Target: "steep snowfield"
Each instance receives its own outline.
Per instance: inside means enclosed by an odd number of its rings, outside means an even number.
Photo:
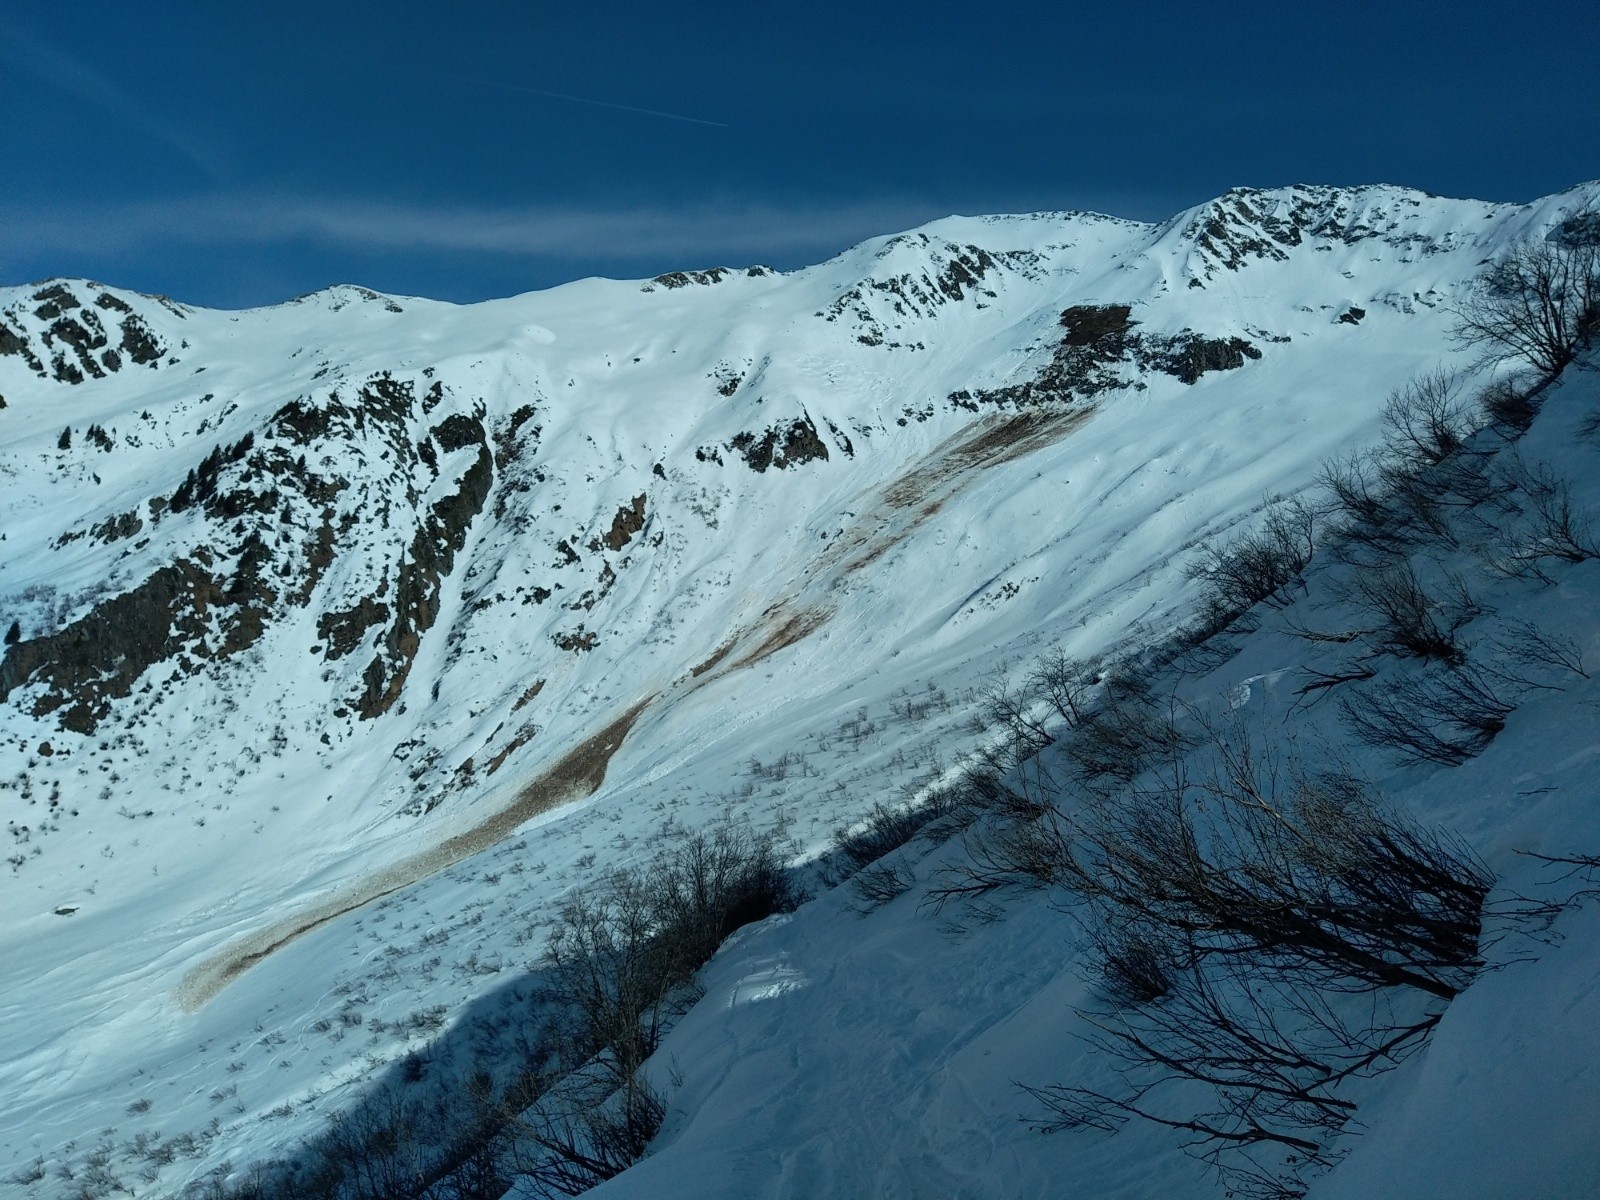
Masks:
[[[652,1062],[652,1075],[671,1101],[665,1130],[646,1159],[592,1193],[595,1197],[1012,1196],[1215,1196],[1238,1180],[1213,1176],[1179,1148],[1202,1140],[1135,1122],[1112,1134],[1088,1128],[1040,1134],[1052,1114],[1018,1087],[1114,1082],[1082,1010],[1103,1011],[1066,894],[1038,888],[996,892],[975,909],[932,903],[928,890],[952,864],[968,862],[960,839],[935,847],[915,841],[894,855],[917,879],[906,893],[881,906],[866,905],[848,885],[733,937],[705,973],[706,995],[667,1036]],[[1600,879],[1534,859],[1600,853],[1600,790],[1594,770],[1600,679],[1508,658],[1503,646],[1529,623],[1553,639],[1569,639],[1589,674],[1600,655],[1600,561],[1550,567],[1551,582],[1497,577],[1473,551],[1436,545],[1418,554],[1466,580],[1483,611],[1460,634],[1515,711],[1484,753],[1459,766],[1409,763],[1350,738],[1330,697],[1310,701],[1298,691],[1313,674],[1361,660],[1379,669],[1376,684],[1341,684],[1344,697],[1416,672],[1416,666],[1304,639],[1305,629],[1339,633],[1362,625],[1338,588],[1349,569],[1320,559],[1290,606],[1260,612],[1261,628],[1213,671],[1165,679],[1182,703],[1304,766],[1338,763],[1379,785],[1397,809],[1466,838],[1497,877],[1484,942],[1488,967],[1448,1008],[1424,1051],[1354,1090],[1360,1106],[1334,1169],[1311,1182],[1311,1200],[1387,1197],[1492,1200],[1523,1196],[1575,1200],[1600,1194],[1596,1123],[1600,1110]],[[1600,514],[1599,360],[1569,371],[1513,454],[1572,483],[1578,512]],[[1506,916],[1540,902],[1571,904],[1550,923]]]
[[[106,1142],[105,1169],[142,1194],[294,1145],[377,1071],[536,959],[553,901],[606,866],[636,858],[664,828],[731,814],[785,832],[805,855],[878,798],[963,753],[971,691],[1054,642],[1084,652],[1161,635],[1184,613],[1186,551],[1252,513],[1268,493],[1303,488],[1329,453],[1371,440],[1386,393],[1414,373],[1457,360],[1448,306],[1486,259],[1600,195],[1594,185],[1524,207],[1444,200],[1392,187],[1235,192],[1157,227],[1079,214],[944,220],[785,276],[760,268],[602,281],[465,307],[337,288],[270,309],[215,313],[76,281],[0,291],[0,625],[17,624],[0,660],[0,785],[10,841],[0,962],[0,1172],[50,1196]],[[772,1001],[728,1008],[762,1022],[811,995],[870,996],[891,982],[785,974],[821,922],[850,920],[824,903],[771,934]],[[1025,1134],[999,1070],[985,1075],[978,1143],[1017,1166],[1013,1190],[1038,1185],[1062,1151]],[[903,1037],[902,1063],[978,1044],[947,994],[925,1044]],[[1043,967],[1011,985],[1046,1007],[1071,1001],[1061,970]],[[995,1053],[1048,1066],[1047,1050],[997,1034]],[[837,1155],[817,1159],[816,1195],[847,1177]],[[849,1067],[837,1054],[810,1065],[819,1080]],[[1044,917],[1015,946],[1056,936]],[[735,985],[732,953],[713,972]]]

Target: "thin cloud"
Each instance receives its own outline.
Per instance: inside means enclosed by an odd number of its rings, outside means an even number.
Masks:
[[[9,16],[0,38],[0,56],[42,81],[106,113],[124,125],[171,147],[207,176],[214,178],[220,173],[216,161],[169,122],[161,118],[117,84],[79,59],[49,43],[13,15]]]
[[[619,207],[606,209],[559,206],[496,208],[308,198],[214,196],[98,207],[0,207],[0,261],[26,251],[31,260],[58,254],[115,256],[179,245],[238,246],[310,243],[351,251],[507,255],[563,261],[609,261],[621,263],[646,259],[754,261],[830,253],[861,239],[905,228],[945,214],[913,201],[783,206],[716,204],[677,208]]]
[[[728,124],[680,114],[640,107],[495,81],[458,76],[465,81],[484,87],[530,95],[584,105],[718,128],[729,128]]]

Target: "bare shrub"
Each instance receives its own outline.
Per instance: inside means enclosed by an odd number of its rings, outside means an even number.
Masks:
[[[957,803],[983,819],[969,824],[964,838],[965,858],[942,869],[928,888],[928,900],[937,910],[957,900],[970,902],[1007,887],[1053,887],[1067,879],[1071,831],[1059,806],[1070,780],[1093,791],[1111,795],[1146,771],[1181,758],[1194,744],[1194,735],[1184,727],[1192,714],[1175,699],[1156,696],[1142,667],[1133,662],[1106,669],[1055,656],[1042,667],[1050,678],[1042,687],[1054,688],[1064,721],[1056,763],[1066,767],[1066,778],[1060,777],[1043,747],[1032,749],[1027,757],[985,761],[966,771]],[[1014,740],[1030,745],[1026,730]]]
[[[1028,677],[1029,689],[1047,704],[1066,728],[1073,728],[1082,722],[1091,709],[1095,695],[1106,676],[1105,664],[1097,657],[1079,659],[1068,655],[1059,647],[1055,647],[1038,662]]]
[[[1482,864],[1454,839],[1424,830],[1390,811],[1363,783],[1342,772],[1306,773],[1255,751],[1246,737],[1209,730],[1210,773],[1200,781],[1176,767],[1164,785],[1091,800],[1074,817],[1058,858],[1076,895],[1110,1012],[1083,1012],[1122,1078],[1123,1089],[1057,1084],[1027,1089],[1052,1113],[1051,1128],[1092,1127],[1110,1131],[1135,1118],[1185,1132],[1191,1151],[1224,1169],[1236,1193],[1299,1196],[1301,1174],[1331,1161],[1330,1142],[1356,1110],[1344,1087],[1352,1079],[1384,1069],[1421,1044],[1438,1019],[1437,1005],[1453,998],[1480,966],[1481,910],[1492,880]],[[1359,1006],[1334,1003],[1342,993],[1366,997]]]
[[[1361,544],[1370,544],[1383,552],[1402,552],[1407,546],[1405,539],[1399,538],[1389,529],[1388,510],[1383,487],[1384,482],[1376,457],[1369,452],[1352,452],[1324,463],[1317,481],[1330,496],[1340,519],[1336,529],[1341,538],[1354,540]]]
[[[1586,414],[1579,422],[1577,429],[1578,436],[1584,442],[1592,445],[1600,442],[1600,408]]]
[[[1074,737],[1091,718],[1090,693],[1107,679],[1096,665],[1075,662],[1059,652],[1036,667],[1019,688],[998,684],[984,691],[975,731],[986,735],[948,799],[953,808],[973,817],[980,813],[1025,821],[1049,809],[1057,787],[1043,751],[1054,744],[1058,736]]]
[[[1452,373],[1441,369],[1414,378],[1388,396],[1383,418],[1385,451],[1399,469],[1413,472],[1437,465],[1462,449],[1465,435],[1470,426],[1466,407],[1460,400],[1460,378]]]
[[[1404,470],[1375,451],[1356,451],[1325,463],[1318,481],[1332,498],[1335,515],[1329,528],[1336,559],[1363,568],[1380,568],[1402,558],[1421,545],[1432,543],[1455,544],[1455,534],[1451,524],[1453,504],[1448,503],[1445,490],[1419,473]]]
[[[1557,474],[1547,463],[1530,464],[1515,453],[1505,455],[1495,471],[1506,489],[1510,502],[1503,505],[1504,517],[1491,544],[1479,552],[1491,570],[1508,577],[1536,580],[1549,586],[1556,581],[1549,568],[1562,563],[1574,565],[1600,557],[1600,533],[1596,533],[1594,513],[1574,501],[1571,482]]]
[[[1441,596],[1430,594],[1409,562],[1382,569],[1361,572],[1353,586],[1353,599],[1380,622],[1374,631],[1379,649],[1404,657],[1416,657],[1456,665],[1465,661],[1465,651],[1459,641],[1462,629],[1485,612],[1471,597],[1462,581],[1452,578]]]
[[[849,864],[859,871],[912,841],[929,823],[947,814],[955,804],[953,793],[937,789],[929,793],[922,804],[896,806],[875,803],[859,825],[838,829],[833,836],[833,844]]]
[[[1536,389],[1521,377],[1508,377],[1494,381],[1483,388],[1476,398],[1479,409],[1489,421],[1516,434],[1521,434],[1529,428],[1540,409]]]
[[[1536,561],[1553,559],[1574,565],[1600,557],[1600,537],[1595,533],[1593,513],[1578,507],[1573,500],[1570,481],[1555,478],[1545,467],[1540,486],[1531,489],[1531,521],[1522,543],[1514,552],[1520,559]]]
[[[850,880],[850,888],[865,909],[872,909],[887,903],[910,890],[915,881],[915,875],[909,863],[891,861],[879,861],[870,864],[858,871]]]
[[[1281,764],[1257,757],[1247,740],[1214,739],[1218,772],[1199,785],[1178,774],[1162,788],[1088,806],[1076,826],[1069,886],[1119,922],[1171,931],[1190,963],[1215,958],[1265,959],[1319,982],[1362,991],[1404,985],[1447,1000],[1455,995],[1461,977],[1476,969],[1479,910],[1490,879],[1465,848],[1392,815],[1360,781],[1338,774],[1281,776]]]
[[[890,701],[890,712],[906,724],[915,724],[924,721],[931,713],[948,711],[952,703],[950,697],[936,684],[930,682],[923,691],[916,694],[907,694],[902,700]]]
[[[1084,1014],[1096,1031],[1090,1041],[1120,1067],[1124,1088],[1116,1092],[1071,1084],[1026,1088],[1053,1116],[1046,1129],[1093,1128],[1111,1132],[1133,1119],[1186,1133],[1186,1148],[1223,1173],[1229,1196],[1303,1197],[1305,1174],[1332,1165],[1332,1140],[1350,1121],[1358,1107],[1344,1092],[1349,1081],[1389,1069],[1421,1045],[1438,1020],[1437,1014],[1399,1015],[1387,1004],[1374,1005],[1371,1021],[1358,1024],[1341,1020],[1314,996],[1280,979],[1264,980],[1237,968],[1186,971],[1157,999],[1128,1014]],[[1176,1082],[1209,1090],[1209,1101],[1164,1099],[1162,1087]]]
[[[659,936],[669,944],[674,972],[686,978],[707,962],[727,936],[743,925],[792,908],[798,903],[786,868],[771,837],[722,823],[710,830],[690,834],[680,844],[655,859],[643,871]]]
[[[980,751],[980,760],[966,767],[957,786],[958,808],[972,815],[975,820],[979,816],[997,817],[1009,820],[1028,820],[1047,810],[1052,801],[1053,791],[1041,789],[1035,785],[1043,778],[1036,772],[1023,774],[1002,769],[984,760]]]
[[[1499,696],[1493,676],[1467,664],[1396,679],[1382,687],[1371,687],[1340,699],[1340,714],[1347,727],[1362,741],[1389,751],[1402,761],[1458,765],[1480,754],[1503,729],[1516,704]]]
[[[386,1088],[368,1097],[357,1110],[332,1115],[309,1157],[256,1173],[241,1188],[228,1190],[230,1196],[282,1200],[312,1197],[323,1200],[383,1200],[424,1196],[442,1133],[436,1113],[411,1097]],[[220,1189],[209,1194],[222,1195]]]
[[[1454,547],[1461,545],[1463,529],[1472,527],[1475,507],[1493,497],[1491,479],[1487,471],[1488,455],[1461,451],[1451,458],[1433,466],[1414,471],[1386,468],[1390,512],[1397,528],[1413,547],[1441,546]]]
[[[10,1176],[10,1181],[18,1187],[27,1187],[44,1179],[46,1174],[46,1166],[45,1161],[41,1156],[22,1167]]]
[[[1178,966],[1163,931],[1135,924],[1114,924],[1095,922],[1089,928],[1090,966],[1106,999],[1116,1008],[1131,1008],[1150,1004],[1171,993],[1176,985]]]
[[[1347,683],[1358,682],[1373,678],[1377,673],[1376,668],[1364,662],[1343,664],[1332,671],[1324,671],[1314,668],[1303,668],[1301,673],[1305,680],[1295,691],[1298,703],[1310,703],[1322,698],[1335,688]]]
[[[1083,781],[1129,782],[1147,770],[1181,755],[1194,744],[1180,721],[1185,712],[1175,700],[1156,697],[1151,684],[1136,667],[1126,666],[1107,673],[1098,702],[1062,742],[1063,753]]]
[[[936,906],[958,897],[970,898],[1005,887],[1044,888],[1058,886],[1069,879],[1072,854],[1073,826],[1059,808],[1054,806],[1027,819],[996,822],[975,828],[965,841],[966,859],[946,869],[929,893]]]
[[[1594,213],[1577,213],[1543,240],[1525,242],[1505,254],[1481,275],[1467,298],[1457,307],[1455,335],[1459,342],[1489,354],[1518,356],[1547,377],[1559,374],[1592,339],[1600,312],[1600,236],[1596,236]]]
[[[621,1086],[653,1052],[667,1021],[683,998],[680,991],[734,928],[793,906],[795,897],[770,839],[724,825],[691,835],[637,871],[614,872],[603,879],[592,894],[576,894],[562,908],[545,951],[552,998],[573,1013],[568,1056],[581,1062],[607,1050]]]
[[[654,1052],[661,1035],[674,988],[684,980],[674,971],[673,954],[658,935],[650,888],[633,874],[616,873],[602,881],[593,895],[576,895],[564,904],[544,954],[552,998],[568,1006],[573,1016],[568,1055],[579,1063],[609,1047],[622,1075],[630,1074]]]
[[[1203,584],[1201,627],[1220,630],[1257,604],[1272,599],[1303,574],[1315,551],[1315,513],[1299,499],[1278,498],[1269,503],[1259,526],[1226,543],[1208,543],[1187,572]]]
[[[1040,704],[1038,694],[1028,685],[1014,688],[1001,683],[987,688],[981,697],[980,722],[986,731],[1001,735],[990,739],[980,752],[980,756],[993,769],[1004,771],[1030,759],[1055,740],[1049,728],[1049,717]]]
[[[727,825],[690,835],[637,870],[612,872],[589,894],[574,895],[563,908],[546,947],[547,995],[561,1015],[548,1035],[553,1058],[544,1082],[532,1088],[537,1102],[516,1119],[516,1127],[538,1150],[520,1169],[545,1195],[571,1195],[611,1178],[641,1157],[665,1115],[664,1102],[639,1072],[671,1018],[698,997],[692,977],[731,932],[746,923],[792,907],[797,900],[771,838]]]
[[[663,1122],[667,1108],[661,1094],[638,1075],[630,1075],[620,1087],[613,1087],[607,1073],[593,1079],[580,1071],[544,1097],[535,1107],[518,1119],[518,1128],[531,1142],[534,1150],[519,1149],[514,1157],[519,1176],[541,1196],[576,1196],[618,1175],[642,1158]]]
[[[1495,638],[1495,647],[1514,664],[1522,668],[1551,670],[1560,675],[1575,675],[1585,680],[1589,679],[1581,646],[1574,639],[1548,632],[1528,621],[1513,621],[1508,624],[1504,633]],[[1535,687],[1553,687],[1522,676],[1518,676],[1519,681]]]
[[[1424,545],[1459,545],[1461,522],[1476,519],[1476,507],[1494,499],[1503,485],[1489,469],[1491,452],[1472,448],[1467,439],[1472,427],[1468,407],[1460,398],[1460,378],[1443,370],[1417,377],[1390,394],[1385,407],[1383,439],[1377,449],[1353,452],[1325,463],[1319,481],[1331,498],[1335,515],[1330,531],[1338,559],[1360,566],[1381,567]]]

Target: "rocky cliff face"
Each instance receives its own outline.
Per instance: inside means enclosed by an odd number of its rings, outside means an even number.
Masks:
[[[0,355],[17,357],[39,379],[78,385],[90,379],[102,379],[129,366],[160,367],[177,365],[178,359],[127,300],[109,290],[52,282],[14,297],[0,311]],[[182,318],[186,310],[161,298],[151,298],[162,304],[169,312]]]

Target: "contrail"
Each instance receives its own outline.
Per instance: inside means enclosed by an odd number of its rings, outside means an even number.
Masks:
[[[215,179],[222,173],[214,155],[189,140],[179,128],[145,105],[113,81],[76,57],[58,48],[13,15],[9,17],[5,36],[0,38],[0,60],[14,62],[41,80],[101,110],[141,133],[166,143],[184,156],[205,175]]]
[[[629,112],[716,128],[730,128],[727,124],[688,116],[556,92],[519,85],[479,79],[466,79],[478,85],[619,111]]]

